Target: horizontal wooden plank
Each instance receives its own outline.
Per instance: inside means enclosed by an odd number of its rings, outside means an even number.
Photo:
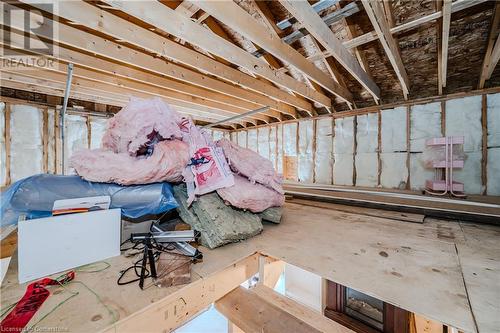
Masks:
[[[355,332],[326,317],[322,314],[302,305],[291,299],[276,292],[272,289],[263,285],[258,285],[250,291],[255,294],[263,301],[273,305],[281,309],[296,318],[321,332],[340,333],[353,333]]]
[[[318,333],[323,332],[302,321],[281,308],[265,301],[255,293],[242,287],[238,287],[223,297],[215,303],[216,309],[224,315],[231,322],[240,328],[246,333],[260,333],[265,332],[276,333],[280,332],[309,333]]]
[[[254,254],[220,271],[198,280],[187,285],[160,300],[129,316],[119,321],[102,332],[170,332],[179,327],[182,323],[191,318],[244,282],[249,279],[258,272],[258,254]]]

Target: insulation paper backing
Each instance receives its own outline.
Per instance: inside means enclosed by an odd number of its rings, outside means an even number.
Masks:
[[[487,95],[487,147],[500,147],[500,93],[496,94]],[[500,163],[498,159],[496,163]]]
[[[277,127],[277,172],[281,174],[283,174],[283,126],[284,125],[280,124]]]
[[[336,185],[353,185],[353,154],[334,154],[333,175],[333,183]]]
[[[269,159],[269,127],[262,127],[258,129],[257,128],[258,144],[258,153],[265,158]]]
[[[10,168],[11,182],[36,174],[43,172],[43,149],[42,136],[43,118],[41,110],[33,106],[23,105],[11,105],[11,135],[10,139],[11,143],[11,151]]]
[[[0,186],[2,186],[6,185],[6,166],[5,161],[6,163],[5,138],[5,104],[4,102],[0,102]]]
[[[381,175],[380,182],[382,187],[387,188],[394,188],[405,189],[408,175],[407,160],[407,153],[380,153],[381,163]]]
[[[321,118],[317,120],[316,137],[316,147],[315,170],[315,182],[322,184],[332,184],[333,157],[332,153],[333,153],[332,119],[328,118]]]
[[[425,168],[423,156],[423,153],[410,153],[410,183],[411,189],[416,190],[421,190],[425,188],[425,181],[429,179],[434,179],[435,174],[434,169]]]
[[[248,146],[246,147],[256,152],[258,152],[258,146],[257,148],[258,143],[257,136],[257,130],[255,129],[250,129],[252,130],[248,130],[247,144]]]
[[[283,129],[284,133],[283,137],[284,137],[283,141],[283,145],[284,155],[287,156],[297,156],[297,123],[288,123],[283,125]]]
[[[477,152],[470,152],[466,153],[466,157],[463,169],[453,169],[453,180],[461,182],[464,184],[464,189],[465,193],[474,194],[481,194],[483,189],[482,187],[481,170],[481,166],[482,152],[481,151]]]
[[[242,147],[247,148],[247,131],[240,131],[238,132],[237,133],[237,141],[238,145]]]
[[[354,134],[354,117],[343,118],[335,119],[334,135],[333,142],[334,161],[333,168],[333,183],[336,185],[353,185],[353,163],[354,141],[353,132]]]
[[[223,138],[228,139],[226,140],[231,140],[231,136],[229,132],[225,131],[223,133]]]
[[[369,114],[357,116],[356,138],[357,140],[357,149],[356,153],[376,153],[378,148],[378,113],[370,113]]]
[[[432,103],[412,106],[410,112],[410,152],[423,152],[426,140],[435,137],[442,137],[441,128],[441,117],[440,102]]]
[[[471,96],[463,98],[450,100],[446,101],[445,122],[446,132],[446,136],[464,136],[464,152],[476,152],[481,151],[482,139],[482,127],[481,120],[482,96]]]
[[[381,113],[381,152],[383,153],[407,151],[407,127],[406,123],[407,119],[407,107],[399,107],[394,109],[382,110]]]
[[[276,170],[277,166],[277,160],[276,162],[277,155],[276,151],[277,147],[277,136],[276,138],[277,132],[277,128],[273,126],[274,127],[270,127],[269,134],[269,158],[273,164],[273,165]]]
[[[358,153],[355,155],[356,171],[356,186],[360,186],[375,187],[378,185],[378,158],[377,153]]]
[[[313,142],[314,138],[313,127],[313,120],[307,120],[305,121],[299,121],[299,143],[298,166],[298,180],[301,182],[311,183],[314,181],[313,166]]]
[[[88,148],[88,142],[87,125],[86,118],[78,115],[66,115],[65,120],[65,160],[64,164],[65,168],[65,174],[70,174],[69,160],[73,152],[84,148]]]
[[[223,138],[223,135],[224,133],[221,131],[214,130],[213,133],[213,140],[216,141],[221,140],[219,139]]]
[[[335,119],[335,125],[333,145],[333,150],[335,154],[353,154],[354,148],[354,141],[353,137],[354,129],[354,117],[346,117],[346,118]]]
[[[101,144],[102,138],[106,129],[107,123],[107,119],[104,119],[95,117],[91,117],[91,139],[90,148],[92,149],[96,149],[101,147]]]
[[[487,195],[493,195],[500,196],[500,148],[488,148],[487,165]]]
[[[231,132],[230,135],[230,140],[234,143],[238,144],[238,132]]]

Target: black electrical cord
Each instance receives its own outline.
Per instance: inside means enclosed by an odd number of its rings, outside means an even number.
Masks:
[[[141,278],[142,261],[145,259],[141,258],[136,261],[130,266],[120,272],[117,282],[118,285],[125,285],[133,283],[139,281]],[[166,246],[158,243],[155,239],[152,239],[152,249],[156,250],[153,254],[156,262],[159,258],[161,253],[164,252],[169,252],[175,249],[174,245],[170,244]],[[122,251],[127,251],[133,249],[138,251],[129,255],[134,255],[143,253],[145,245],[142,241],[134,242],[130,238],[123,242],[120,247],[121,247],[128,242],[134,243],[134,245],[126,249],[119,249]],[[137,278],[123,282],[122,281],[126,273],[132,270],[133,269],[135,274]],[[144,278],[150,277],[150,271],[145,267],[145,274]]]

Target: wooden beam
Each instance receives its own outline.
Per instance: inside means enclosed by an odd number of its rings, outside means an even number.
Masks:
[[[273,14],[267,5],[266,1],[262,1],[254,0],[253,2],[256,6],[256,8],[259,14],[263,19],[264,24],[265,24],[270,31],[273,32],[279,37],[283,34],[283,30],[278,27],[274,20],[274,16]]]
[[[441,54],[441,83],[443,88],[447,87],[446,86],[447,72],[448,48],[449,40],[449,35],[451,19],[451,8],[452,0],[444,0],[443,2],[442,11],[443,15],[442,20],[442,33],[441,37],[442,41]]]
[[[113,324],[102,332],[104,333],[119,332],[142,332],[146,327],[148,331],[168,332],[172,331],[197,314],[214,302],[218,300],[235,288],[252,277],[258,270],[258,254],[254,254],[228,267],[221,271],[202,278],[180,288],[176,291],[165,297]]]
[[[491,59],[491,63],[488,68],[487,75],[487,79],[490,79],[492,74],[500,59],[500,34],[497,38],[495,45],[492,52]]]
[[[478,86],[478,90],[484,88],[485,83],[490,66],[492,66],[491,62],[491,58],[494,45],[496,40],[499,33],[500,17],[500,5],[496,2],[493,16],[489,34],[488,42],[483,62]]]
[[[309,78],[317,83],[330,92],[347,101],[352,101],[352,95],[344,88],[339,85],[310,62],[296,50],[282,41],[276,33],[270,33],[265,27],[260,25],[254,18],[238,5],[232,1],[201,1],[197,3],[203,10],[246,37],[266,50],[282,61],[290,64]]]
[[[375,30],[387,56],[399,80],[403,93],[405,99],[408,99],[410,83],[400,55],[399,48],[390,31],[383,7],[379,1],[362,0],[363,5]]]
[[[275,37],[273,38],[279,39],[283,31],[276,25],[274,16],[271,11],[268,7],[265,1],[254,1],[257,9],[263,21],[265,26],[268,27],[269,33]],[[275,58],[272,54],[266,52],[262,54],[265,61],[272,67],[277,70],[286,69],[279,60]],[[306,76],[303,78],[317,91],[322,94],[324,94],[324,92],[320,85],[315,82],[311,80]],[[318,115],[315,109],[313,109],[307,113],[311,116],[316,116]],[[304,99],[305,98],[292,92],[293,91],[287,90],[292,94],[293,94],[298,98]],[[334,107],[333,106],[330,108],[325,108],[329,114]],[[258,45],[252,42],[254,46],[258,49],[262,50]],[[254,53],[251,54],[255,55]],[[285,73],[286,71],[282,72]]]
[[[61,73],[58,77],[48,71],[42,75],[29,75],[30,71],[13,73],[2,70],[2,85],[17,89],[25,90],[47,94],[58,96],[64,96],[65,78],[65,74]],[[119,106],[123,106],[129,101],[129,96],[122,91],[121,93],[110,85],[100,85],[95,82],[90,82],[74,77],[75,83],[70,94],[70,98]],[[163,97],[170,103],[181,113],[187,114],[196,117],[197,119],[209,121],[211,122],[225,118],[225,116],[214,114],[213,110],[208,108],[191,104],[185,102],[168,99]],[[137,92],[135,95],[142,98],[151,98],[152,95]],[[42,79],[39,77],[49,77],[52,79]]]
[[[295,17],[301,22],[304,26],[318,41],[325,49],[329,50],[332,56],[375,98],[380,99],[380,90],[373,80],[366,73],[355,59],[336,37],[328,26],[323,22],[321,18],[312,8],[306,0],[295,1],[289,0],[280,0],[281,4]]]
[[[259,270],[259,284],[261,284],[272,289],[275,287],[279,279],[283,273],[285,268],[285,262],[280,260],[265,256],[261,256],[260,259],[261,266]]]
[[[300,304],[285,296],[281,295],[270,288],[262,285],[259,285],[251,290],[251,292],[257,295],[261,300],[270,304],[286,312],[295,318],[309,325],[320,332],[341,333],[354,333],[353,331],[340,324],[309,308]]]
[[[241,109],[242,113],[259,108],[259,104],[251,103],[195,86],[189,85],[163,77],[157,76],[144,71],[121,65],[69,49],[59,46],[58,51],[58,56],[62,61],[84,67],[79,69],[81,73],[85,72],[87,77],[96,80],[105,76],[101,73],[94,71],[97,70],[113,76],[107,76],[104,82],[113,81],[116,85],[123,86],[132,85],[136,87],[143,86],[143,91],[147,92],[151,89],[156,90],[160,88],[174,91],[182,94],[175,94],[182,99],[187,100],[194,96],[195,97],[208,100],[220,104],[226,104],[221,107],[217,106],[222,110],[230,110],[230,112]],[[11,44],[20,48],[25,37],[20,35],[11,33]],[[269,111],[262,115],[258,115],[259,119],[269,122],[267,115],[271,116],[279,120],[281,119],[281,113],[274,111]],[[23,51],[11,50],[11,53],[22,56],[27,54]],[[186,97],[181,95],[187,93]],[[0,28],[0,33],[4,31]]]
[[[331,101],[328,97],[317,92],[289,76],[279,73],[263,63],[249,53],[224,39],[208,31],[187,18],[183,17],[171,9],[156,2],[152,2],[148,3],[148,11],[144,11],[143,3],[136,2],[109,0],[104,1],[122,11],[155,26],[159,29],[183,39],[206,50],[211,53],[221,57],[247,70],[263,77],[280,86],[291,90],[305,97],[321,104],[327,107],[331,107]]]
[[[317,333],[322,332],[287,312],[283,309],[264,300],[251,290],[248,290],[242,287],[238,287],[220,299],[214,304],[217,310],[246,333],[278,332],[311,333]]]
[[[256,108],[252,105],[246,107],[238,107],[199,97],[192,96],[165,88],[165,86],[154,86],[132,80],[119,77],[115,75],[106,73],[106,74],[92,70],[75,66],[74,72],[76,77],[82,78],[98,82],[93,87],[101,86],[109,92],[113,91],[122,94],[128,94],[132,95],[141,93],[152,96],[155,95],[162,97],[172,103],[172,99],[183,102],[191,103],[207,108],[213,109],[213,113],[224,117],[228,117],[247,112]],[[61,79],[61,72],[50,68],[48,73],[43,71],[34,69],[26,72],[29,74],[39,73],[49,79],[48,75],[57,75],[53,73],[58,73],[58,78]],[[270,119],[267,115],[255,114],[250,117],[269,123]],[[60,67],[64,67],[64,64],[56,62]],[[146,74],[139,72],[138,76]],[[105,86],[110,84],[116,87]],[[24,55],[20,51],[19,55]],[[200,88],[191,87],[199,90]],[[105,84],[103,87],[101,83]]]
[[[442,12],[440,11],[420,17],[416,19],[394,27],[390,29],[390,34],[396,34],[416,28],[424,24],[438,19],[442,16]],[[380,39],[376,31],[371,31],[355,38],[344,42],[343,43],[344,46],[349,49],[354,47],[358,47],[373,41]],[[489,0],[458,0],[453,2],[451,12],[454,13],[480,4]],[[319,53],[308,57],[309,60],[315,59],[319,56]],[[328,56],[330,55],[328,51],[324,52],[324,56]]]
[[[217,61],[176,43],[153,32],[135,25],[121,18],[81,1],[64,2],[59,6],[57,15],[74,22],[138,46],[150,52],[198,69],[202,71],[247,88],[251,91],[237,87],[187,69],[183,67],[136,51],[124,45],[118,45],[110,41],[66,25],[59,25],[58,41],[79,49],[96,53],[107,58],[164,75],[198,86],[264,106],[269,106],[274,110],[296,117],[296,112],[293,106],[309,111],[313,107],[308,103],[296,98],[273,86],[257,80]],[[46,38],[52,39],[50,32],[43,30],[38,33]],[[10,25],[24,32],[21,21]],[[35,1],[26,1],[25,2],[35,7],[40,5]]]

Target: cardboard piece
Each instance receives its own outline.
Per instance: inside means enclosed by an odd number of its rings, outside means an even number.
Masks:
[[[120,209],[112,209],[85,213],[65,215],[32,220],[18,221],[18,266],[19,284],[76,267],[120,255],[120,245],[121,213]]]

